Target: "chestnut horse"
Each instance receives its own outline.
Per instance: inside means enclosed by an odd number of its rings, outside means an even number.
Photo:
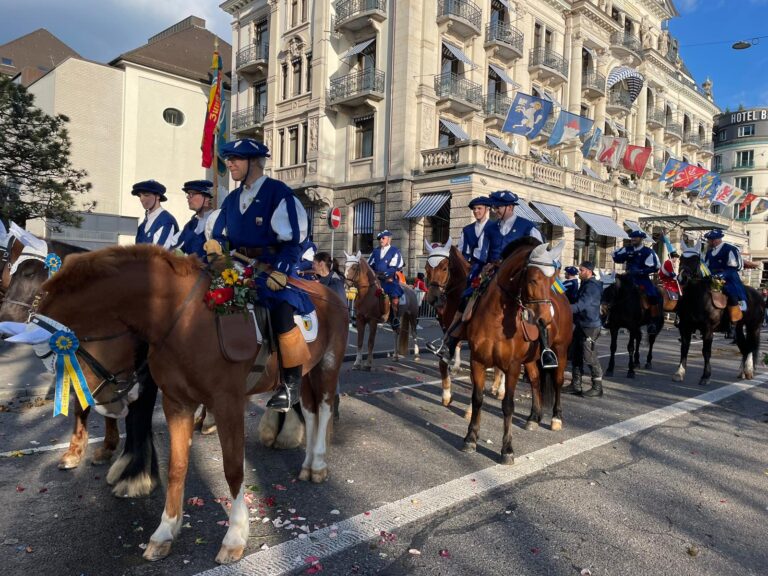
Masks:
[[[24,245],[13,235],[9,234],[6,243],[0,246],[0,305],[4,299],[4,296],[8,289],[11,278],[11,270],[13,265],[18,259],[24,247]]]
[[[60,271],[42,286],[46,292],[33,321],[72,331],[82,342],[78,355],[88,384],[97,402],[109,402],[109,391],[96,390],[100,378],[95,375],[96,367],[116,369],[134,365],[133,339],[137,337],[148,344],[148,365],[162,393],[162,401],[170,436],[168,487],[161,522],[151,537],[143,557],[155,561],[168,555],[174,538],[179,534],[183,521],[183,493],[196,409],[201,403],[215,416],[224,462],[224,471],[232,498],[228,529],[216,559],[221,564],[241,559],[249,536],[249,519],[243,480],[246,395],[274,390],[278,384],[277,357],[272,354],[262,375],[248,378],[254,358],[238,363],[228,362],[221,353],[214,314],[202,301],[211,281],[197,258],[177,256],[158,246],[140,245],[129,247],[114,247],[69,258]],[[306,423],[306,455],[298,479],[322,482],[327,478],[326,445],[337,381],[347,342],[348,318],[346,307],[337,294],[321,284],[291,279],[288,289],[305,288],[316,307],[319,324],[318,338],[309,344],[311,359],[304,367],[305,374],[301,390],[301,407]]]
[[[384,296],[382,287],[373,270],[358,250],[357,255],[345,254],[345,281],[348,286],[354,286],[357,290],[357,295],[354,301],[355,319],[357,334],[357,352],[353,370],[372,370],[373,352],[378,324],[387,321],[391,303],[382,300]],[[395,332],[394,360],[398,360],[400,355],[408,355],[409,334],[413,333],[414,347],[414,356],[419,356],[416,328],[418,313],[418,303],[415,292],[411,287],[403,285],[404,295],[400,300],[398,316],[401,320],[400,329]],[[363,347],[366,325],[369,329],[367,362],[363,364]]]
[[[504,431],[501,450],[501,463],[513,464],[514,456],[511,435],[511,421],[514,410],[514,392],[523,364],[531,382],[532,394],[532,407],[525,429],[535,429],[541,420],[543,404],[553,403],[552,430],[560,430],[562,426],[562,414],[560,396],[573,329],[571,307],[565,295],[554,292],[552,288],[555,277],[555,261],[559,258],[563,244],[551,251],[534,239],[523,238],[510,244],[504,251],[506,256],[480,298],[466,329],[470,353],[470,368],[473,387],[472,416],[464,442],[464,452],[475,452],[479,432],[486,368],[497,367],[505,373],[507,390],[503,401]],[[523,327],[523,316],[545,336],[558,359],[558,368],[542,370],[538,367],[543,344],[534,336],[536,329],[532,326]],[[543,370],[543,382],[539,378]]]
[[[429,243],[425,241],[428,257],[425,267],[427,288],[426,300],[436,311],[439,324],[444,333],[450,326],[460,303],[462,295],[466,287],[466,281],[470,266],[462,254],[449,238],[444,246],[433,248]],[[442,387],[442,402],[445,407],[450,406],[452,400],[450,372],[458,371],[460,364],[460,345],[457,345],[453,366],[449,368],[442,358],[438,361]],[[494,368],[494,379],[491,391],[499,400],[503,399],[505,391],[501,370]],[[464,417],[468,419],[472,409],[468,407]]]

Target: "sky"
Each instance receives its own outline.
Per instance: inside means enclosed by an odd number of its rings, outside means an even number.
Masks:
[[[219,8],[220,0],[0,0],[0,45],[42,27],[47,29],[86,58],[101,62],[107,62],[119,55],[142,45],[151,36],[192,14],[204,18],[208,29],[231,42],[230,16]],[[700,85],[708,76],[713,82],[715,101],[722,109],[735,109],[741,104],[747,107],[768,106],[768,0],[675,0],[681,16],[670,21],[670,31],[680,40],[682,58]],[[737,40],[749,40],[765,35],[750,49],[739,51],[733,50],[730,45]]]

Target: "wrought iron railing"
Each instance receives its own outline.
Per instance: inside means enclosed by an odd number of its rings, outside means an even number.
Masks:
[[[437,96],[441,98],[454,98],[478,105],[482,105],[482,87],[478,84],[468,80],[462,76],[454,73],[450,72],[435,76],[434,82],[434,86]]]
[[[363,92],[384,92],[384,72],[373,68],[369,68],[358,72],[352,73],[332,80],[330,84],[329,99],[332,102],[345,99],[354,96]]]
[[[682,138],[682,127],[680,123],[676,122],[667,122],[665,128],[665,133],[676,135],[678,138]]]
[[[267,112],[267,107],[264,105],[258,105],[244,109],[233,114],[232,121],[232,128],[235,132],[244,130],[262,123]]]
[[[238,69],[246,65],[259,61],[267,61],[269,57],[269,43],[261,43],[259,44],[253,44],[239,50],[237,54],[236,65]]]
[[[701,140],[698,134],[688,133],[684,134],[683,141],[686,145],[687,144],[698,147],[701,145]]]
[[[648,122],[654,122],[659,124],[663,126],[666,120],[665,112],[663,110],[654,108],[647,109],[646,120]]]
[[[582,89],[592,89],[602,93],[605,93],[606,81],[605,76],[595,72],[587,72],[582,75]]]
[[[491,93],[486,96],[485,103],[485,111],[486,115],[493,115],[506,117],[512,102],[512,99],[503,94],[497,93]]]
[[[481,25],[482,11],[475,3],[468,0],[439,0],[438,5],[438,16],[449,16],[463,18],[480,31]]]
[[[386,13],[386,0],[343,0],[336,3],[336,23],[341,24],[345,21],[361,13],[376,10]]]
[[[714,153],[714,148],[713,143],[711,140],[701,141],[701,151],[705,152]]]
[[[611,36],[611,45],[616,46],[621,46],[634,52],[639,53],[642,51],[642,44],[639,38],[627,32],[623,32],[614,32]]]
[[[544,48],[534,48],[530,50],[529,59],[529,66],[542,66],[550,69],[558,73],[567,78],[569,66],[567,61],[559,54],[550,49]]]
[[[522,32],[510,24],[502,22],[494,22],[486,25],[486,42],[491,42],[496,41],[507,45],[518,51],[521,55],[523,51],[524,36]]]

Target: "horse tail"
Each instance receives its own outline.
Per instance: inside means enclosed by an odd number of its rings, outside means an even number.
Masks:
[[[404,356],[408,355],[408,348],[411,326],[412,318],[410,313],[406,312],[403,316],[398,336],[398,354]]]

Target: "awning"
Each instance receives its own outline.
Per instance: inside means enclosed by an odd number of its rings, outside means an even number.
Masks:
[[[599,174],[598,174],[594,171],[588,166],[587,165],[583,165],[582,170],[584,174],[598,180],[602,180],[602,179]]]
[[[515,208],[514,213],[526,219],[536,223],[543,224],[545,221],[527,204],[525,200],[519,198],[519,204]]]
[[[631,231],[643,231],[638,222],[631,220],[624,220],[624,225],[628,227]]]
[[[455,57],[459,60],[470,66],[475,66],[471,59],[465,55],[463,51],[457,47],[449,43],[444,41],[443,46]]]
[[[714,228],[719,228],[726,230],[730,227],[726,224],[723,224],[689,215],[661,215],[655,216],[641,217],[639,220],[641,224],[647,224],[650,226],[658,226],[669,229],[674,228],[678,226],[685,230],[710,230]]]
[[[363,200],[353,205],[353,213],[354,217],[353,222],[353,234],[372,234],[374,229],[374,202],[367,200]]]
[[[621,82],[625,82],[632,102],[636,100],[642,89],[645,79],[642,74],[633,68],[623,66],[619,66],[612,69],[607,78],[607,87],[610,89],[617,84]]]
[[[486,138],[497,148],[502,151],[508,153],[513,153],[513,150],[500,138],[496,136],[490,134],[486,134]]]
[[[469,135],[465,132],[461,126],[451,121],[440,118],[440,123],[459,140],[468,140],[470,139]]]
[[[544,218],[554,225],[557,226],[579,229],[573,221],[557,206],[540,202],[532,202],[532,205],[541,213]]]
[[[370,39],[363,42],[359,43],[355,45],[342,55],[340,57],[342,60],[360,53],[364,50],[376,40],[374,39]]]
[[[417,203],[409,210],[405,213],[404,218],[409,219],[415,219],[432,216],[437,214],[451,195],[450,193],[435,193],[433,194],[427,194],[421,197]]]
[[[583,211],[577,211],[576,213],[599,235],[623,239],[629,238],[623,229],[616,224],[610,217],[589,212]]]
[[[493,64],[489,64],[489,66],[500,78],[504,82],[511,85],[515,88],[519,88],[521,85],[513,80],[504,69],[500,67]]]
[[[508,0],[497,0],[509,11],[511,11],[510,5]]]

